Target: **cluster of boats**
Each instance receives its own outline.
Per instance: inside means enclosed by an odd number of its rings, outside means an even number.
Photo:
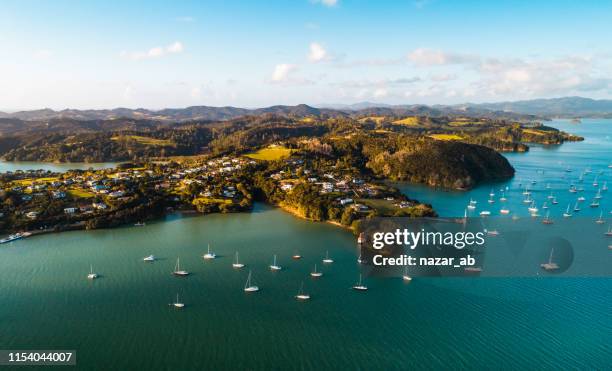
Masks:
[[[30,232],[17,232],[19,233],[12,234],[5,238],[1,239],[0,240],[0,244],[8,243],[16,240],[31,236],[32,233]]]
[[[249,271],[243,290],[244,292],[249,293],[259,292],[260,288],[254,283],[252,270]],[[182,268],[180,264],[180,258],[177,258],[174,270],[170,273],[177,277],[186,277],[190,275],[190,272]],[[305,301],[311,299],[310,295],[304,291],[304,283],[303,280],[297,293],[294,297],[299,301]],[[239,253],[236,251],[232,264],[232,268],[237,269],[243,269],[246,265],[239,260]],[[358,282],[351,288],[357,291],[365,291],[369,289],[363,282],[362,276],[360,273]],[[269,269],[274,272],[282,271],[282,267],[277,261],[277,255],[274,255]],[[207,252],[201,257],[205,260],[215,260],[218,256],[211,250],[208,244]],[[323,272],[317,269],[317,264],[315,264],[313,271],[309,272],[311,277],[316,278],[323,276]],[[94,272],[92,264],[90,267],[90,271],[87,276],[87,279],[92,280],[102,277],[99,274]],[[177,292],[176,301],[168,304],[177,308],[182,308],[186,305],[179,300],[179,296]],[[329,255],[327,251],[325,256],[322,260],[322,263],[328,265],[335,262]],[[154,255],[150,255],[143,258],[143,261],[149,263],[155,262],[158,258]],[[301,259],[301,255],[296,253],[291,257],[295,260]],[[404,280],[412,280],[407,274],[404,274]]]

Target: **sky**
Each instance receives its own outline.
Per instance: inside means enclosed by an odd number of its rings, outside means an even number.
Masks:
[[[530,99],[576,95],[594,98],[612,98],[612,1],[525,1],[367,0],[164,1],[62,1],[0,0],[0,111],[46,108],[102,109],[119,107],[156,109],[198,105],[252,107],[304,103],[316,106],[362,102],[397,104],[449,104]]]

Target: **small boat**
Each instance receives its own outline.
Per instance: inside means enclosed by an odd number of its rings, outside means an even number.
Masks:
[[[600,206],[599,202],[597,200],[593,200],[589,206],[592,208],[596,208]]]
[[[405,267],[404,272],[402,276],[402,279],[405,281],[411,281],[412,279],[412,277],[408,275],[408,267]]]
[[[17,232],[19,233],[12,234],[7,237],[3,239],[0,239],[0,244],[2,244],[10,242],[26,237],[30,236],[32,234],[29,232],[22,232],[24,233]]]
[[[554,223],[553,222],[551,218],[550,220],[549,213],[548,211],[546,215],[546,216],[542,221],[542,223],[546,225],[550,225]]]
[[[529,188],[525,188],[525,190],[522,194],[526,196],[532,195],[531,194],[531,192],[527,189]]]
[[[547,202],[544,202],[542,206],[542,209],[545,210],[549,208],[547,204]]]
[[[326,253],[326,257],[321,261],[324,263],[329,264],[334,262],[334,260],[330,258],[329,257],[328,250]]]
[[[491,212],[489,211],[481,211],[480,214],[480,216],[484,216],[483,217],[491,215]]]
[[[510,210],[506,208],[502,208],[500,211],[501,214],[506,215],[510,213]]]
[[[556,197],[552,199],[552,204],[554,205],[558,204],[558,202],[556,198]]]
[[[576,187],[573,185],[571,185],[569,189],[569,192],[572,193],[576,193],[577,191]]]
[[[545,188],[547,189],[551,189],[551,187],[550,183],[547,183]]]
[[[607,191],[608,189],[607,182],[604,182],[602,187],[601,190],[602,191]]]
[[[555,197],[553,193],[551,191],[550,195],[547,196],[548,199],[554,199]]]
[[[490,197],[494,197],[495,195],[494,191],[492,188],[489,194]]]
[[[537,184],[536,183],[536,180],[532,180],[531,183],[533,185]]]
[[[487,230],[487,235],[490,236],[498,236],[499,234],[500,233],[496,230],[489,230],[488,232]]]
[[[321,272],[317,271],[317,267],[315,263],[313,272],[310,273],[310,276],[315,277],[320,277],[324,274]]]
[[[563,217],[568,218],[572,216],[572,214],[570,212],[570,205],[569,203],[566,211],[563,215]]]
[[[259,287],[255,285],[252,284],[252,273],[250,270],[248,276],[246,283],[245,284],[244,291],[247,292],[255,292],[259,291]]]
[[[142,222],[138,222],[133,225],[137,227],[142,227],[146,226],[146,223]]]
[[[506,199],[505,194],[506,193],[502,192],[502,195],[499,200],[501,201],[499,202],[503,202],[507,201],[507,197]]]
[[[207,253],[202,256],[203,258],[204,259],[209,260],[214,259],[216,258],[216,254],[211,252],[210,249],[210,244],[208,244]]]
[[[470,204],[466,207],[471,210],[477,209],[476,208],[476,206],[474,204]]]
[[[363,264],[364,262],[363,258],[362,260],[362,256],[361,251],[358,258],[357,257],[357,261],[359,264]]]
[[[362,275],[360,274],[358,283],[351,287],[355,290],[360,291],[364,291],[368,290],[368,287],[364,285],[363,286],[362,279]]]
[[[550,253],[548,262],[540,264],[541,268],[542,268],[548,271],[557,270],[559,269],[559,266],[555,263],[553,262],[553,258],[554,248],[551,248],[551,252]]]
[[[609,227],[608,231],[605,234],[605,236],[612,237],[612,227]]]
[[[495,201],[492,197],[492,195],[488,200],[487,202],[490,204],[496,203],[495,202]]]
[[[179,301],[179,296],[177,292],[176,301],[171,305],[177,308],[184,308],[185,304]]]
[[[565,172],[572,172],[572,170],[568,167],[566,167]]]
[[[302,257],[301,255],[296,252],[293,256],[292,254],[292,259],[297,260],[301,259]]]
[[[235,254],[235,260],[233,264],[232,265],[233,268],[239,269],[244,267],[245,266],[244,264],[239,262],[239,254],[237,251]]]
[[[602,189],[598,189],[598,191],[594,197],[594,199],[598,199],[596,200],[602,199],[601,190]]]
[[[529,212],[533,214],[533,213],[537,213],[538,212],[538,208],[535,205],[535,201],[532,201],[531,205],[528,209]]]
[[[305,291],[303,289],[304,283],[302,280],[300,288],[297,295],[295,295],[295,298],[300,301],[308,300],[310,299],[310,295],[303,292]]]
[[[272,271],[279,271],[283,268],[281,266],[277,265],[277,256],[275,255],[274,254],[273,263],[269,266]]]
[[[472,199],[471,198],[469,203],[473,205],[476,205],[477,203],[477,201]]]
[[[362,232],[361,232],[358,237],[357,242],[359,244],[365,243],[366,242],[365,239],[365,234]]]
[[[181,277],[184,277],[189,275],[189,272],[180,269],[180,260],[178,257],[177,260],[174,271],[172,273],[173,275]]]
[[[575,211],[573,212],[577,212],[581,210],[579,206],[578,202],[576,202],[575,206],[573,210]]]
[[[143,261],[148,262],[153,262],[157,259],[156,258],[154,255],[150,255],[148,256],[144,258],[143,257]]]
[[[92,265],[90,265],[90,272],[87,276],[87,278],[91,280],[96,279],[100,276],[96,273],[94,273]]]
[[[577,201],[580,202],[582,202],[586,200],[585,197],[581,196],[582,197],[578,197]]]
[[[598,187],[599,183],[598,185],[598,176],[596,176],[594,180],[593,185],[594,187]]]
[[[605,222],[602,217],[603,215],[603,210],[600,214],[599,218],[595,221],[598,224],[604,224]]]

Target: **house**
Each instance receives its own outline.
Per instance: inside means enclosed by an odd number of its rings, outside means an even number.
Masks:
[[[347,205],[353,203],[353,199],[351,198],[345,198],[340,200],[341,205]]]
[[[39,213],[35,211],[31,211],[31,212],[26,213],[26,217],[28,217],[30,219],[36,219]]]
[[[289,183],[285,183],[281,185],[281,188],[283,191],[287,191],[292,190],[293,186],[293,184]]]
[[[55,199],[61,199],[66,197],[66,193],[62,191],[53,191],[52,193],[52,197]]]
[[[77,210],[77,208],[75,207],[71,207],[67,208],[64,208],[64,213],[67,214],[74,214]]]
[[[92,207],[99,210],[103,210],[107,209],[108,206],[102,202],[96,203],[98,202],[94,202],[93,204],[92,202]]]

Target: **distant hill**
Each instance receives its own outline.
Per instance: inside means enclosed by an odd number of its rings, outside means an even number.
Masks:
[[[200,106],[194,106],[183,108],[170,108],[158,110],[120,108],[96,110],[84,110],[68,109],[57,111],[47,108],[38,110],[22,111],[11,113],[0,113],[0,119],[8,120],[14,119],[43,122],[51,120],[75,120],[82,121],[128,119],[135,120],[148,120],[162,122],[209,121],[225,121],[249,115],[262,115],[267,114],[297,118],[310,117],[325,118],[377,116],[403,116],[414,115],[437,116],[467,116],[496,119],[501,118],[516,120],[532,120],[538,117],[492,110],[484,108],[468,107],[414,105],[400,105],[396,106],[364,102],[341,109],[335,108],[314,107],[304,104],[294,106],[278,105],[263,108],[249,109],[228,106],[222,107]]]
[[[570,118],[579,117],[607,117],[612,118],[612,100],[596,100],[588,98],[578,97],[561,97],[563,98],[541,99],[528,100],[509,102],[475,104],[467,104],[459,106],[480,109],[484,109],[550,117],[566,117]]]

